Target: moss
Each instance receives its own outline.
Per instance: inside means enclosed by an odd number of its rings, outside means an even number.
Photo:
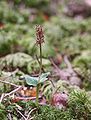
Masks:
[[[5,106],[2,104],[0,104],[0,120],[3,120],[1,119],[6,120],[6,115]]]
[[[69,114],[73,116],[71,117],[74,118],[78,120],[90,120],[91,118],[91,102],[89,98],[90,98],[84,90],[81,90],[77,91],[79,90],[76,90],[72,91],[69,97],[68,106]]]
[[[37,113],[36,114],[34,118],[34,120],[58,120],[63,119],[64,115],[62,111],[58,109],[53,108],[55,107],[47,106],[40,106]]]
[[[17,102],[17,106],[16,103],[9,104],[9,100],[0,105],[0,117],[4,119],[2,120],[5,120],[5,116],[6,117],[8,113],[7,111],[9,111],[11,113],[12,117],[14,116],[19,119],[21,119],[21,115],[20,117],[15,110],[15,109],[19,109],[17,107],[18,104],[22,109],[20,110],[24,115],[25,113],[25,111],[30,111],[34,109],[35,108],[37,108],[36,110],[31,113],[31,117],[34,117],[34,120],[91,120],[91,99],[90,94],[86,93],[86,91],[84,90],[78,89],[80,90],[74,90],[70,93],[69,94],[68,104],[65,109],[59,109],[50,105],[41,105],[38,107],[36,107],[36,106],[35,102],[29,101],[28,102],[24,101]]]
[[[65,120],[90,120],[91,118],[91,102],[89,98],[89,97],[84,90],[75,90],[71,92],[69,98],[68,102],[68,106],[67,106],[66,110],[63,110],[62,108],[62,110],[55,108],[51,106],[40,106],[37,113],[36,114],[34,118],[34,120],[62,120],[60,119]]]

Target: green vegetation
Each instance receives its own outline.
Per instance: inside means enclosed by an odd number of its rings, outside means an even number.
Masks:
[[[69,95],[69,99],[68,103],[67,107],[68,105],[67,109],[63,110],[61,110],[57,108],[50,106],[44,105],[46,106],[39,106],[35,114],[33,115],[33,114],[32,112],[32,116],[34,116],[34,119],[35,120],[48,120],[46,119],[52,120],[50,119],[57,120],[55,119],[60,120],[60,119],[65,120],[90,120],[91,118],[91,96],[88,100],[88,94],[83,90],[73,90]],[[25,114],[24,111],[27,110],[25,111],[31,110],[36,107],[35,103],[31,102],[32,101],[26,102],[21,101],[16,104],[14,103],[15,104],[10,104],[10,106],[8,102],[8,105],[3,106],[2,108],[1,106],[1,111],[3,111],[1,115],[0,113],[0,117],[4,116],[3,117],[4,120],[5,114],[5,106],[6,106],[7,111],[11,112],[13,115],[13,112],[15,116],[14,117],[16,118],[18,116],[18,120],[19,118],[20,117],[17,114],[17,110],[16,112],[15,109],[19,109],[17,105],[17,104],[22,107],[21,111],[24,115]]]
[[[52,3],[48,0],[12,0],[14,1],[6,0],[1,0],[0,3],[0,120],[22,120],[26,118],[28,119],[39,120],[91,120],[91,26],[90,28],[91,22],[91,17],[78,19],[78,18],[69,17],[62,11],[66,7],[65,3],[61,4],[64,6],[58,5],[58,14],[53,15],[51,5]],[[43,26],[42,37],[37,32],[35,29],[36,24]],[[55,94],[60,94],[57,99],[54,106],[52,99]],[[64,105],[65,95],[68,96],[66,103],[68,104]],[[73,84],[77,82],[77,78],[80,80],[81,84]],[[13,91],[22,86],[22,88],[15,92]],[[64,58],[66,55],[68,59],[65,62]],[[23,75],[24,81],[19,80]],[[41,37],[41,44],[39,43],[39,37]],[[12,95],[12,91],[14,92]]]

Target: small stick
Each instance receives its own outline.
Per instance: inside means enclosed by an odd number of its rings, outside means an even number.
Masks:
[[[11,73],[11,75],[4,77],[0,77],[1,81],[0,79],[0,82],[11,85],[12,86],[19,87],[19,86],[14,84],[7,81],[4,81],[7,79],[17,72],[18,70],[17,68],[15,71]]]
[[[9,112],[8,116],[9,120],[12,120],[11,114]]]
[[[12,76],[10,74],[9,76],[1,77],[0,78],[0,79],[4,81],[5,80],[9,78],[10,77]]]
[[[24,120],[28,120],[27,119],[19,110],[15,109],[24,119]]]
[[[10,73],[11,74],[5,77],[0,77],[0,79],[4,81],[5,80],[17,73],[19,70],[17,68],[16,70]]]
[[[77,76],[77,74],[74,70],[69,60],[68,59],[68,58],[65,54],[64,59],[64,61],[68,68],[73,74]]]
[[[15,71],[11,72],[11,76],[15,74],[19,71],[18,67]]]
[[[69,61],[67,56],[65,54],[64,59],[64,61],[68,68],[68,69],[72,69],[73,71],[71,63]]]
[[[54,82],[50,79],[49,79],[53,87],[55,88],[55,86]]]
[[[20,90],[24,87],[20,86],[19,87],[9,93],[3,94],[1,95],[0,102],[1,103],[3,99],[11,95],[12,94],[13,94],[19,90]]]
[[[27,98],[23,97],[15,97],[16,99],[28,101],[29,100],[35,100],[37,98],[35,97],[27,97],[29,98],[25,97]],[[41,98],[41,96],[38,97]]]
[[[33,120],[34,118],[35,117],[31,117],[30,119],[29,117],[29,120]]]
[[[1,95],[0,102],[1,103],[3,99],[5,94],[4,93]]]
[[[38,108],[35,108],[33,109],[29,112],[27,116],[27,120],[28,120],[31,113],[37,109]],[[31,119],[31,118],[30,117],[30,119]]]
[[[12,94],[13,94],[19,90],[20,90],[24,87],[20,86],[19,87],[9,93],[3,94],[1,95],[0,102],[1,103],[4,98],[10,96]]]
[[[0,82],[11,85],[12,86],[19,87],[19,86],[14,84],[7,81],[4,81],[0,80]]]
[[[54,62],[50,57],[50,60],[52,64],[56,69],[59,73],[61,70]]]
[[[22,89],[23,87],[24,86],[19,86],[19,87],[9,93],[6,93],[4,97],[11,96],[9,95],[13,94],[18,91]]]

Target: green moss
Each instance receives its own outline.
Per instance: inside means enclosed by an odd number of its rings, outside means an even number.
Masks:
[[[69,114],[73,116],[71,117],[74,118],[78,120],[90,120],[91,118],[91,105],[90,96],[88,96],[84,90],[76,90],[72,92],[71,93],[69,97],[68,105],[69,107],[68,106]]]
[[[55,107],[47,106],[40,106],[38,110],[38,114],[37,112],[34,118],[34,120],[58,120],[63,119],[64,115],[62,111],[58,109],[53,108]]]
[[[72,91],[69,96],[68,105],[66,109],[67,110],[63,110],[62,108],[62,110],[55,108],[51,106],[40,106],[37,113],[36,114],[34,118],[34,120],[62,120],[60,119],[65,120],[90,120],[91,118],[91,102],[88,95],[87,95],[85,91],[81,90],[74,90],[76,91]]]
[[[19,110],[23,113],[25,113],[25,111],[30,111],[35,108],[38,108],[30,114],[32,115],[30,116],[34,117],[34,120],[91,120],[91,99],[90,94],[86,93],[86,91],[82,90],[78,89],[80,90],[74,90],[69,94],[68,105],[67,104],[66,109],[59,109],[54,107],[50,105],[46,105],[42,106],[41,105],[37,107],[36,106],[35,102],[29,101],[27,102],[23,101],[17,102],[17,104],[15,103],[9,104],[9,100],[5,102],[7,102],[6,104],[4,101],[5,106],[3,105],[1,105],[0,110],[0,118],[1,116],[4,120],[8,113],[6,112],[9,111],[10,111],[12,115],[13,116],[14,116],[19,119],[20,119],[21,115],[20,117],[15,110],[15,109],[19,109],[17,107],[18,104],[22,109]],[[13,112],[14,114],[14,115],[12,114]]]
[[[6,115],[5,106],[4,105],[0,103],[0,120],[3,120],[1,119],[6,120]]]

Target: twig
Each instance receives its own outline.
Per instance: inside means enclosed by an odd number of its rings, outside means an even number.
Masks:
[[[9,112],[8,116],[9,120],[12,120],[11,114]]]
[[[0,80],[0,82],[11,85],[12,86],[19,87],[19,86],[14,84],[7,81],[4,81]]]
[[[29,120],[33,120],[34,118],[35,117],[31,117],[30,119],[29,117]]]
[[[17,74],[15,73],[19,70],[17,68],[15,71],[11,72],[11,75],[4,77],[0,77],[0,82],[11,85],[16,87],[20,87],[19,86],[14,84],[7,81],[4,80],[6,80],[14,74]]]
[[[54,82],[50,79],[49,79],[53,87],[55,88],[55,86]]]
[[[61,70],[54,62],[51,57],[50,60],[52,64],[56,69],[59,73]]]
[[[0,102],[1,103],[3,99],[11,95],[12,94],[13,94],[19,90],[20,90],[24,87],[23,86],[19,86],[19,87],[9,93],[3,94],[1,95]]]
[[[35,100],[37,98],[35,97],[16,97],[16,99],[28,101],[26,100]],[[41,96],[38,97],[41,98]]]
[[[5,80],[17,73],[19,70],[17,68],[16,70],[10,73],[11,74],[5,77],[0,77],[0,79],[4,81]],[[4,74],[3,71],[2,73]]]
[[[1,103],[3,99],[5,94],[4,93],[1,95],[0,102]]]
[[[71,63],[69,61],[67,56],[65,54],[64,59],[64,61],[68,68],[69,69],[73,70],[72,67]],[[61,71],[61,70],[54,62],[50,57],[50,60],[54,67],[59,71]]]
[[[72,75],[77,76],[77,74],[74,70],[69,60],[68,59],[68,58],[65,54],[64,59],[64,61],[67,66],[69,70],[70,72],[71,70],[71,74],[74,74]]]
[[[11,96],[9,95],[13,94],[18,91],[22,89],[23,87],[24,86],[19,86],[19,87],[9,93],[6,93],[4,97]]]
[[[69,61],[67,56],[65,54],[64,59],[64,61],[68,68],[69,69],[73,70],[72,67],[71,63]]]
[[[18,67],[15,71],[11,72],[11,76],[15,74],[19,71]]]
[[[24,119],[24,120],[28,120],[27,119],[19,110],[15,109]]]
[[[38,108],[35,108],[33,109],[29,112],[27,116],[27,120],[30,119],[29,120],[32,118],[29,119],[29,118],[31,113],[37,109]]]
[[[9,78],[10,77],[12,76],[11,75],[4,77],[0,77],[0,79],[4,81],[5,80]]]

